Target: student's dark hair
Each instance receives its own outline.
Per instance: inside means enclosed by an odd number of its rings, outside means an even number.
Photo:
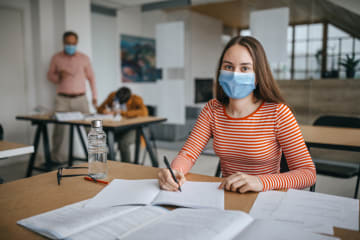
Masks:
[[[120,103],[121,104],[125,103],[130,99],[131,95],[131,90],[127,87],[121,87],[121,88],[117,90],[116,95],[115,95],[118,100]]]
[[[77,39],[75,40],[78,40],[78,36],[77,33],[76,33],[72,31],[66,31],[63,35],[63,42],[65,42],[65,39],[69,36],[73,36]]]
[[[219,77],[221,68],[223,61],[224,56],[228,49],[233,46],[237,44],[245,47],[248,51],[253,61],[253,66],[255,74],[255,78],[257,82],[256,88],[254,91],[254,95],[257,100],[262,100],[268,102],[278,103],[282,103],[287,104],[280,92],[278,85],[274,79],[269,66],[264,49],[259,41],[253,37],[249,36],[241,37],[243,36],[238,36],[233,38],[228,42],[223,51],[220,58],[217,69],[216,78],[216,99],[222,103],[223,105],[227,105],[229,102],[229,97],[225,93],[219,83]]]

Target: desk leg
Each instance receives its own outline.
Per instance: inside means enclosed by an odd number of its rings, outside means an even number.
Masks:
[[[136,132],[135,147],[135,158],[134,162],[135,164],[139,164],[139,160],[140,144],[141,128],[141,127],[137,128],[136,127]]]
[[[77,125],[76,127],[79,137],[80,138],[83,149],[86,156],[86,160],[88,157],[88,153],[85,141],[83,135],[81,131],[80,126]]]
[[[52,165],[53,167],[52,163],[49,144],[49,139],[48,135],[47,126],[48,125],[44,124],[43,129],[43,140],[44,152],[46,161],[46,165],[45,163],[47,170],[49,170],[50,172]]]
[[[359,184],[360,180],[360,164],[359,167],[357,178],[356,186],[354,195],[354,199],[357,199],[358,193]]]
[[[38,124],[34,140],[34,152],[31,154],[28,166],[27,171],[26,177],[31,177],[34,164],[34,160],[35,162],[37,152],[40,139],[41,133],[43,128],[43,124]]]
[[[159,164],[156,154],[154,154],[151,144],[149,140],[149,139],[145,133],[144,129],[142,126],[140,129],[141,133],[144,138],[146,144],[146,148],[149,153],[153,168],[154,167],[159,167]]]
[[[71,166],[73,165],[73,143],[74,131],[74,127],[73,125],[69,125],[70,129],[69,136],[69,150],[68,165]]]
[[[108,159],[111,160],[115,160],[114,143],[114,131],[110,130],[107,132],[108,148],[109,150],[108,155]]]

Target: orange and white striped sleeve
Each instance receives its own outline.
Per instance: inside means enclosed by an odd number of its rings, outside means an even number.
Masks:
[[[263,191],[274,189],[290,189],[288,188],[300,189],[311,186],[316,182],[316,169],[305,143],[302,134],[295,118],[290,109],[285,104],[279,104],[276,113],[276,137],[281,147],[288,164],[289,172],[276,174],[260,175],[259,177],[263,184]]]
[[[185,174],[191,169],[194,164],[208,142],[212,134],[212,127],[213,117],[212,108],[213,100],[210,100],[205,106],[202,110],[192,130],[190,135],[182,148],[175,159],[172,161],[171,167],[176,170],[183,172]]]

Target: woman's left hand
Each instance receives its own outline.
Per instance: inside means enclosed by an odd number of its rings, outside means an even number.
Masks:
[[[259,177],[246,174],[244,173],[238,172],[228,177],[223,179],[222,183],[220,184],[219,189],[224,189],[229,191],[236,192],[244,193],[249,191],[258,192],[262,191],[263,187],[263,185],[259,178]]]

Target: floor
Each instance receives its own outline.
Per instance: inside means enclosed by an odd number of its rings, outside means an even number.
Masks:
[[[317,175],[316,192],[318,192],[330,194],[347,197],[353,197],[356,182],[356,178],[346,179],[342,179]],[[23,178],[26,172],[29,157],[24,156],[2,160],[0,162],[0,177],[4,178],[5,183]],[[196,173],[214,176],[218,162],[218,157],[212,155],[208,155],[212,153],[210,142],[204,151],[208,154],[201,155],[194,166],[191,170],[192,173]],[[158,150],[158,154],[160,162],[160,167],[165,167],[161,157],[166,156],[170,159],[174,159],[184,143],[183,141],[175,142],[167,142],[157,141]],[[140,159],[142,162],[144,158],[144,165],[151,165],[148,154],[144,157],[144,152],[142,152]],[[33,171],[33,175],[42,174],[39,172]]]

